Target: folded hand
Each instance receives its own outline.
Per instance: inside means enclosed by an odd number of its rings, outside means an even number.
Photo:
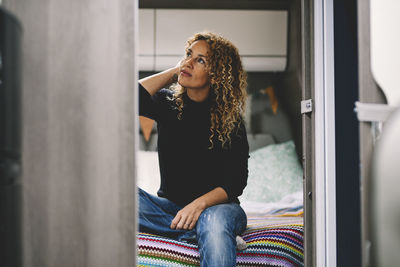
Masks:
[[[198,219],[202,212],[205,208],[205,204],[198,200],[194,200],[194,201],[187,205],[182,209],[180,210],[172,221],[170,228],[179,230],[181,229],[188,230],[192,230],[195,226],[198,220]]]

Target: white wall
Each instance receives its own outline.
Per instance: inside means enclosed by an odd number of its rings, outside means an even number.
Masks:
[[[400,41],[400,34],[398,34],[400,25],[400,19],[398,12],[400,9],[400,1],[390,0],[371,0],[370,3],[371,47],[371,70],[375,80],[386,95],[387,101],[390,106],[400,106],[400,91],[398,82],[398,78],[400,74],[400,50],[398,49]]]

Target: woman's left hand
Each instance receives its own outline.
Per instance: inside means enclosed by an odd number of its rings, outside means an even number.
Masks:
[[[170,228],[180,230],[182,229],[187,230],[192,230],[195,226],[202,212],[207,208],[211,206],[227,202],[228,200],[228,196],[225,190],[221,187],[218,187],[196,199],[190,203],[180,210],[172,221]]]
[[[184,207],[184,208],[180,210],[172,221],[170,228],[180,230],[182,229],[187,230],[192,230],[195,226],[197,222],[199,217],[203,211],[206,207],[206,204],[202,201],[199,199],[197,199],[192,202]]]

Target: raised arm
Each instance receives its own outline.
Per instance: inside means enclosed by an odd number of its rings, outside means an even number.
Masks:
[[[139,80],[139,82],[149,93],[152,96],[158,91],[161,89],[174,82],[176,82],[179,74],[179,64],[173,68],[168,69],[164,71],[147,77]]]

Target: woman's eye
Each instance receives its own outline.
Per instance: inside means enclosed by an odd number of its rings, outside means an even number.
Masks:
[[[190,57],[191,55],[191,53],[190,52],[186,52],[186,57]]]
[[[199,63],[204,64],[205,64],[205,60],[201,58],[199,58],[198,61]]]

